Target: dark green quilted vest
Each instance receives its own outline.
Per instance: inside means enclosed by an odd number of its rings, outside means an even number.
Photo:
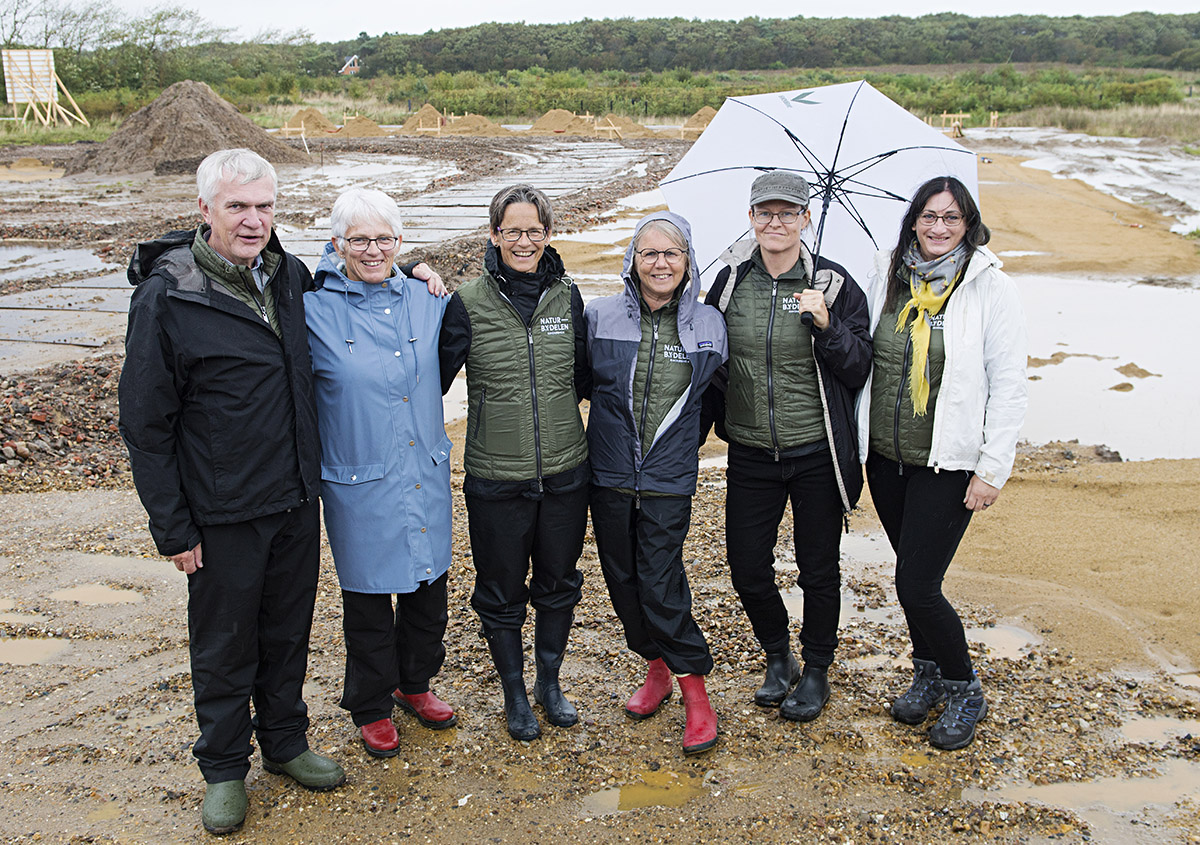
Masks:
[[[587,459],[587,444],[574,387],[575,336],[571,311],[571,282],[565,278],[552,284],[537,306],[528,328],[512,306],[501,294],[494,279],[487,272],[456,290],[468,312],[471,328],[471,344],[466,364],[469,405],[464,467],[471,476],[498,481],[522,481],[554,475],[574,468]]]

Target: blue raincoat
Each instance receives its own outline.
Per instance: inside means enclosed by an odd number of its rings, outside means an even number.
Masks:
[[[304,294],[322,451],[321,486],[325,525],[341,587],[354,592],[395,594],[415,591],[421,582],[436,579],[448,570],[451,558],[451,524],[450,457],[451,442],[445,433],[438,356],[440,326],[449,298],[430,296],[424,283],[397,273],[381,285],[349,280],[331,243],[327,245],[314,277],[318,289]]]

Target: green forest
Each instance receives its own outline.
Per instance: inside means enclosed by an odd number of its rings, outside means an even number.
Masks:
[[[553,107],[592,113],[618,112],[639,119],[690,114],[703,106],[719,107],[725,97],[865,79],[913,112],[929,116],[943,111],[1010,114],[1040,109],[1101,109],[1181,103],[1200,83],[1200,14],[1166,15],[1135,13],[1117,17],[969,16],[947,13],[915,17],[891,16],[877,19],[755,18],[733,21],[604,19],[554,25],[488,24],[416,34],[364,34],[345,42],[317,42],[306,31],[265,33],[250,42],[237,42],[193,8],[165,6],[139,17],[127,17],[107,0],[0,0],[0,46],[54,48],[57,71],[87,113],[117,119],[146,104],[168,85],[187,78],[205,82],[247,112],[331,97],[356,108],[404,114],[428,101],[441,110],[510,118],[538,115]],[[358,76],[337,75],[350,55],[359,56]]]

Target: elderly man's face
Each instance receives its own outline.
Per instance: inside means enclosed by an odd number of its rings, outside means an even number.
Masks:
[[[201,197],[199,204],[204,221],[211,226],[208,244],[219,254],[234,264],[252,266],[258,256],[266,246],[271,234],[275,200],[275,191],[271,180],[266,178],[240,185],[236,179],[222,179],[211,206]]]

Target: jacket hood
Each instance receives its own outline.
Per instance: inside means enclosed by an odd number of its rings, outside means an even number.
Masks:
[[[141,242],[136,246],[127,271],[127,278],[131,285],[136,286],[147,280],[156,270],[165,253],[180,246],[189,248],[199,232],[205,228],[205,223],[196,229],[171,231],[162,237],[151,241]],[[284,250],[273,228],[269,240],[264,250],[283,255]]]
[[[633,246],[638,234],[644,226],[656,220],[664,220],[676,226],[682,233],[688,245],[688,253],[689,267],[686,278],[683,283],[684,289],[680,295],[680,306],[682,310],[685,302],[696,303],[699,299],[699,280],[700,270],[692,241],[690,225],[686,219],[679,215],[669,211],[662,211],[650,214],[640,220],[636,225],[634,235],[625,253],[622,274],[627,292],[633,296],[636,302],[640,297],[640,292],[633,269],[634,257]]]

